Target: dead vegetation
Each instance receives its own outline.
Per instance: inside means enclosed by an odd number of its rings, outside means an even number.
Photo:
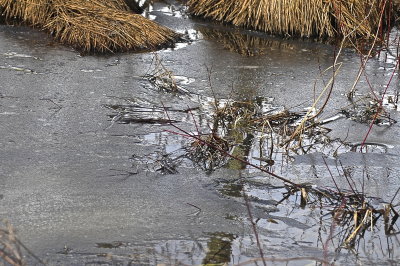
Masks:
[[[146,74],[142,76],[145,79],[155,88],[159,91],[170,93],[186,94],[188,91],[177,84],[175,77],[172,72],[166,68],[156,53],[153,58],[152,62]]]
[[[302,132],[298,137],[304,140],[291,139],[291,135],[303,115],[285,110],[266,112],[266,101],[260,98],[247,102],[230,102],[219,105],[215,109],[212,125],[218,129],[212,128],[208,135],[200,134],[192,137],[191,147],[198,156],[196,163],[227,162],[227,158],[243,164],[237,169],[255,168],[276,177],[271,167],[275,163],[273,154],[280,153],[288,156],[292,153],[297,154],[304,154],[315,151],[323,152],[323,146],[329,146],[333,155],[340,145],[347,145],[343,142],[339,142],[337,148],[330,144],[335,141],[324,137],[323,129],[318,124],[308,120],[306,124],[307,129]],[[383,231],[387,237],[398,233],[397,223],[399,216],[398,205],[392,204],[400,189],[396,193],[391,201],[376,205],[379,199],[367,196],[364,191],[365,180],[363,176],[362,187],[358,188],[352,174],[341,165],[340,160],[336,168],[338,175],[334,176],[324,158],[323,160],[335,187],[319,187],[314,185],[293,183],[281,177],[287,191],[277,205],[295,194],[300,200],[300,208],[314,208],[319,206],[325,217],[330,214],[333,227],[339,227],[337,235],[331,234],[326,242],[334,239],[339,242],[338,248],[343,248],[351,250],[355,250],[358,243],[368,232],[372,233],[375,229]],[[256,141],[254,137],[249,138],[245,136],[251,134],[256,134],[257,130],[264,138],[259,140],[259,148],[253,146]],[[259,149],[260,158],[249,158],[255,149]],[[240,148],[240,152],[233,151],[241,145],[250,147]],[[252,163],[253,159],[260,162],[259,166]],[[206,170],[213,169],[206,166]],[[349,144],[346,149],[351,149]],[[250,139],[251,143],[245,143]],[[238,138],[237,134],[243,136]]]
[[[372,232],[379,223],[383,224],[383,228],[376,228],[383,231],[387,236],[399,233],[395,226],[399,216],[392,201],[379,206],[370,203],[378,199],[366,196],[363,191],[358,191],[354,185],[353,181],[350,176],[346,176],[350,185],[350,189],[330,188],[322,188],[310,186],[296,187],[290,186],[286,186],[288,191],[280,202],[286,200],[289,196],[297,194],[300,199],[300,207],[304,208],[307,206],[314,208],[320,206],[325,215],[329,214],[333,218],[332,222],[340,227],[342,233],[339,242],[341,247],[349,249],[354,249],[357,241],[364,236],[368,231]],[[331,241],[335,236],[330,235]]]
[[[194,139],[186,149],[187,153],[187,157],[202,169],[208,173],[210,173],[221,167],[225,165],[227,161],[224,152],[230,152],[232,147],[227,140],[221,137],[216,134],[207,134],[199,136],[199,139]]]
[[[213,19],[219,21],[232,23],[234,25],[258,30],[285,36],[291,36],[327,38],[341,37],[348,35],[355,40],[358,37],[369,39],[374,39],[378,28],[382,26],[381,21],[387,21],[394,17],[391,1],[386,1],[374,0],[370,1],[364,0],[355,0],[347,1],[341,0],[331,1],[287,0],[289,1],[272,0],[250,0],[246,1],[224,0],[190,0],[188,3],[190,12],[195,15]]]
[[[11,265],[15,266],[19,266],[26,265],[22,255],[21,247],[16,238],[15,234],[14,229],[10,223],[4,222],[0,228],[0,258],[5,262]]]
[[[364,96],[357,99],[353,99],[353,102],[349,105],[341,110],[341,113],[345,115],[348,119],[362,123],[366,123],[368,124],[372,123],[378,125],[387,125],[389,126],[397,122],[397,121],[390,117],[390,113],[384,108],[379,100],[374,98]]]
[[[373,233],[375,229],[383,232],[387,237],[398,233],[397,222],[399,217],[398,205],[392,204],[400,189],[396,193],[391,201],[376,205],[379,199],[367,196],[364,190],[365,182],[363,178],[361,189],[358,189],[355,181],[350,171],[346,170],[340,163],[336,166],[338,175],[334,176],[323,156],[323,159],[335,187],[323,187],[307,184],[296,183],[276,174],[271,167],[275,163],[272,155],[278,153],[288,153],[306,154],[313,150],[314,144],[317,151],[322,152],[321,145],[329,145],[329,139],[318,136],[313,140],[309,139],[303,143],[292,139],[293,145],[289,145],[283,140],[290,139],[291,133],[290,127],[295,128],[295,124],[301,116],[284,110],[269,114],[260,112],[261,100],[252,102],[233,102],[223,104],[216,109],[210,134],[192,134],[171,123],[174,128],[178,130],[176,133],[191,139],[187,156],[204,170],[210,172],[225,165],[230,161],[237,161],[240,165],[237,169],[230,164],[229,168],[241,170],[246,169],[256,169],[282,181],[287,191],[277,205],[295,195],[300,200],[300,208],[321,208],[321,218],[330,216],[332,231],[325,242],[334,241],[338,244],[337,250],[344,248],[355,252],[359,241],[368,233]],[[269,138],[269,151],[260,139],[260,158],[250,158],[256,148],[253,144],[255,137],[247,137],[257,131],[262,132],[265,139]],[[310,124],[300,137],[305,139],[310,135],[321,135],[320,129],[317,124]],[[249,180],[239,179],[238,189],[242,188]],[[228,193],[237,197],[245,197],[242,190],[234,194]],[[278,133],[282,135],[281,143],[274,141]],[[253,163],[254,159],[261,164]],[[229,183],[230,187],[236,183]],[[250,144],[245,142],[250,140]]]
[[[65,1],[57,0],[0,0],[0,7],[4,8],[3,14],[10,20],[16,19],[20,20],[29,25],[37,27],[45,30],[52,34],[57,40],[66,45],[70,45],[83,52],[93,52],[102,53],[109,52],[132,51],[154,50],[162,47],[171,46],[179,37],[180,35],[171,30],[145,18],[141,15],[132,13],[126,3],[122,0],[115,0],[111,1],[99,0],[86,1],[70,0]]]
[[[34,254],[17,238],[14,227],[7,221],[2,221],[0,224],[0,264],[3,265],[22,266],[27,265],[26,259],[28,255],[36,262],[35,265],[46,265],[46,263],[44,262]]]

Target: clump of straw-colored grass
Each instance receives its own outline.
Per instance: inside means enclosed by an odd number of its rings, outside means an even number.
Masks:
[[[46,24],[51,17],[54,12],[54,4],[62,1],[56,0],[0,0],[0,6],[4,8],[3,12],[7,18],[12,19],[19,19],[33,26],[37,25],[41,26]],[[82,0],[81,3],[87,5],[89,2],[93,7],[106,8],[110,8],[120,10],[128,11],[129,7],[125,4],[124,0],[98,0],[94,1]],[[66,0],[65,3],[70,1]]]
[[[124,0],[14,0],[0,0],[0,6],[4,7],[4,15],[9,19],[19,19],[30,25],[42,28],[48,31],[58,40],[64,44],[70,45],[84,52],[105,52],[151,50],[165,46],[170,46],[179,38],[178,34],[171,30],[130,11]]]
[[[53,33],[55,37],[63,43],[68,44],[85,51],[101,51],[99,52],[154,49],[162,45],[172,44],[178,35],[171,30],[145,18],[140,15],[116,9],[108,9],[98,6],[94,6],[90,3],[77,1],[63,1],[57,0],[54,6],[54,14],[48,23],[43,27]]]
[[[220,21],[231,23],[235,25],[254,29],[280,35],[292,35],[306,37],[317,36],[321,38],[332,37],[348,34],[352,36],[365,36],[369,37],[375,33],[380,24],[381,14],[382,7],[388,9],[389,5],[382,6],[385,1],[375,0],[267,0],[188,0],[189,10],[192,14]]]
[[[34,26],[43,25],[49,18],[49,14],[51,11],[51,1],[47,0],[22,0],[18,1],[12,0],[0,0],[0,6],[3,7],[3,15],[8,19],[16,19],[21,20],[30,25]]]

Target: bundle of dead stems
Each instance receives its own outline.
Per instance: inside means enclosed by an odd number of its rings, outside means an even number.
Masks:
[[[390,13],[390,8],[389,1],[371,0],[298,0],[243,0],[239,1],[235,0],[189,0],[188,4],[190,12],[195,15],[202,16],[220,21],[232,23],[237,26],[241,26],[280,35],[293,35],[305,37],[317,36],[321,38],[342,36],[351,32],[353,37],[364,37],[368,38],[372,37],[380,24],[380,20]],[[388,12],[382,12],[383,9]]]
[[[84,52],[106,52],[148,50],[153,50],[159,47],[172,45],[180,35],[171,30],[145,18],[138,14],[131,13],[129,8],[123,0],[114,0],[110,1],[102,0],[92,0],[88,1],[72,0],[0,0],[0,5],[4,10],[3,14],[9,19],[18,19],[30,25],[44,29],[51,33],[56,39],[65,44],[70,45]]]
[[[386,235],[398,234],[395,225],[400,216],[392,202],[386,203],[381,207],[375,207],[369,203],[377,198],[368,197],[362,192],[358,192],[355,187],[351,187],[351,190],[345,190],[337,188],[333,189],[308,186],[298,187],[287,185],[286,187],[288,191],[280,202],[282,202],[291,195],[298,193],[300,194],[300,207],[304,208],[307,205],[315,206],[321,204],[326,208],[333,218],[333,222],[343,228],[343,237],[340,241],[342,246],[346,248],[353,249],[359,239],[363,237],[368,230],[372,231],[376,225],[380,219],[384,227],[384,231]],[[397,191],[393,199],[397,196]],[[331,234],[330,238],[334,238]]]

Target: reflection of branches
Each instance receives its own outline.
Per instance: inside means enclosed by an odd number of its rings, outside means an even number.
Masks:
[[[324,245],[324,249],[328,247],[328,242],[334,239],[338,239],[341,244],[337,247],[344,245],[346,248],[353,249],[369,229],[375,227],[378,221],[383,221],[385,235],[393,235],[396,231],[394,227],[398,219],[399,215],[392,203],[387,204],[381,208],[375,207],[371,202],[377,199],[365,196],[363,190],[359,192],[352,177],[352,172],[345,169],[340,165],[342,171],[338,171],[345,180],[350,189],[339,188],[339,183],[338,183],[326,164],[327,168],[336,187],[334,189],[301,184],[289,183],[285,179],[277,178],[286,183],[287,192],[283,194],[283,198],[278,204],[289,198],[293,195],[300,197],[300,207],[304,208],[311,205],[319,204],[324,211],[331,216],[332,224],[328,238]],[[239,161],[245,165],[255,167],[251,163],[242,158],[234,155],[210,142],[206,139],[195,135],[191,135],[185,131],[181,131],[187,137],[194,139],[195,142],[213,150],[223,156]],[[263,167],[258,168],[260,171],[270,173]],[[340,227],[342,229],[335,235],[336,227]],[[180,129],[180,128],[171,123],[175,128]]]
[[[181,149],[176,149],[178,150],[168,153],[163,152],[165,151],[158,151],[154,153],[149,154],[142,158],[137,158],[134,156],[130,159],[134,162],[139,162],[140,164],[144,163],[151,172],[158,172],[163,175],[174,174],[178,174],[178,166],[182,164],[183,159],[187,157],[186,153],[181,154]]]
[[[212,39],[222,43],[225,48],[238,53],[244,56],[255,56],[264,54],[267,48],[272,47],[285,48],[289,49],[293,49],[293,45],[287,43],[283,43],[282,40],[275,40],[267,39],[252,35],[235,32],[223,31],[214,29],[206,28],[199,28],[200,32],[208,39]]]
[[[229,152],[229,146],[228,142],[224,139],[220,137],[215,134],[208,134],[210,135],[199,136],[199,140],[194,140],[191,144],[187,149],[189,158],[207,172],[211,172],[220,167],[223,166],[226,160],[226,156],[220,151]],[[203,143],[212,143],[213,146],[218,147],[218,149],[209,146]]]
[[[299,186],[299,185],[281,176],[276,174],[256,165],[249,162],[245,160],[232,155],[220,147],[216,146],[212,143],[208,143],[207,141],[202,139],[200,136],[190,133],[187,131],[177,126],[172,122],[170,122],[170,125],[179,131],[181,133],[176,133],[179,134],[197,141],[203,145],[206,145],[211,148],[220,152],[226,156],[239,161],[264,172],[286,183],[290,184],[294,186]],[[166,109],[165,108],[165,112],[169,120],[169,115]]]

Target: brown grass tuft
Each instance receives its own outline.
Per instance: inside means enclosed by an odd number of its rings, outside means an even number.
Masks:
[[[116,51],[139,50],[151,50],[163,45],[167,45],[172,44],[178,35],[171,30],[145,18],[140,15],[121,10],[106,8],[99,6],[95,6],[91,3],[76,1],[66,1],[56,0],[54,6],[54,14],[49,22],[43,27],[53,33],[56,38],[61,42],[75,47],[84,51],[94,51],[101,52]]]
[[[180,36],[171,30],[145,18],[140,15],[129,12],[129,7],[125,4],[124,0],[52,0],[0,0],[0,6],[4,7],[4,14],[9,19],[17,18],[30,25],[39,27],[48,31],[57,39],[64,44],[70,45],[84,52],[107,52],[151,50],[164,46],[172,45]]]
[[[350,33],[354,37],[358,36],[371,37],[379,26],[380,12],[384,1],[376,0],[269,0],[189,0],[188,4],[190,12],[195,15],[202,16],[220,21],[231,23],[235,25],[254,29],[280,35],[292,35],[306,37],[317,36],[321,38],[334,37]],[[389,4],[384,7],[389,9]]]
[[[13,0],[0,0],[0,6],[4,9],[3,13],[7,19],[17,19],[21,20],[30,25],[34,26],[43,25],[49,18],[49,14],[51,11],[51,1],[47,0],[21,0],[17,1]]]
[[[12,19],[16,18],[21,20],[33,26],[38,25],[45,25],[54,13],[54,4],[62,2],[58,0],[0,0],[0,5],[4,8],[3,12],[7,18]],[[80,1],[74,1],[77,3],[81,3],[87,6],[89,3],[92,7],[105,8],[110,8],[120,10],[128,11],[129,7],[125,4],[124,0],[99,0],[93,1],[84,0]],[[66,0],[67,3],[72,1]]]

